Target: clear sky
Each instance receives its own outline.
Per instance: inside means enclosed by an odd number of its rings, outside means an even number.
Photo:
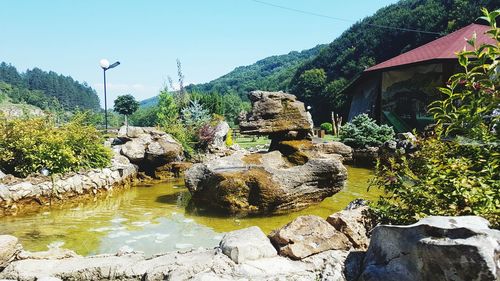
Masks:
[[[293,50],[308,49],[318,44],[331,42],[353,23],[303,14],[266,5],[250,0],[105,0],[0,0],[0,59],[17,67],[21,71],[35,67],[68,75],[81,82],[85,81],[96,89],[102,101],[102,71],[97,64],[101,58],[106,58],[112,63],[118,59],[122,65],[108,71],[108,94],[111,101],[119,94],[133,94],[139,100],[156,95],[167,79],[167,74],[176,79],[176,58],[181,59],[186,84],[206,82],[225,74],[238,66],[251,64],[268,56],[288,53]],[[394,0],[261,0],[272,4],[355,21],[370,15],[380,8],[398,1]]]

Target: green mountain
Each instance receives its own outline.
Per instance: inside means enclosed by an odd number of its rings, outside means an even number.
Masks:
[[[202,92],[237,93],[244,98],[248,92],[254,90],[267,90],[271,91],[282,90],[287,90],[293,75],[301,64],[317,56],[326,45],[317,45],[316,47],[299,52],[293,51],[287,54],[268,57],[257,62],[251,65],[238,67],[227,74],[208,83],[203,84],[191,85],[187,87],[187,91]]]
[[[100,110],[99,99],[95,90],[85,83],[81,83],[75,80],[71,77],[58,74],[52,71],[47,72],[37,68],[32,69],[20,74],[15,67],[2,61],[0,64],[0,93],[7,96],[12,103],[23,103],[30,104],[45,110],[58,109],[69,111],[77,109],[83,109]]]
[[[210,93],[215,92],[223,94],[235,93],[246,100],[248,92],[254,90],[267,90],[271,91],[284,90],[288,90],[288,86],[296,70],[305,62],[317,56],[326,45],[319,45],[311,49],[300,51],[293,51],[284,55],[278,55],[265,58],[251,65],[238,67],[221,77],[207,83],[201,84],[193,84],[186,86],[186,91],[191,92]],[[155,105],[159,101],[157,96],[140,101],[141,106],[146,107]]]

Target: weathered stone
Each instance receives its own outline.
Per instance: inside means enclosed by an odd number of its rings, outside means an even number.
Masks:
[[[0,170],[0,179],[4,178],[6,175],[5,173]]]
[[[311,133],[312,126],[303,103],[296,100],[296,96],[282,92],[253,91],[249,94],[249,98],[252,103],[252,111],[242,120],[240,120],[240,131],[245,134],[268,135],[284,135],[291,131],[295,131],[302,136],[306,136]]]
[[[351,244],[346,236],[342,233],[338,231],[323,219],[317,216],[310,215],[306,216],[300,216],[280,229],[274,231],[270,234],[270,238],[273,243],[278,249],[280,254],[295,259],[301,259],[328,250],[348,250],[351,246]]]
[[[276,256],[254,260],[246,260],[241,263],[235,263],[219,249],[204,249],[185,252],[175,252],[148,258],[138,254],[126,254],[121,256],[111,255],[100,255],[88,257],[77,257],[57,259],[36,260],[32,259],[13,261],[5,270],[0,272],[0,278],[20,280],[37,280],[48,277],[58,278],[64,280],[145,280],[149,281],[158,280],[290,280],[294,281],[303,280],[324,280],[345,281],[342,271],[347,252],[343,251],[327,251],[300,261],[295,261],[284,257]]]
[[[234,262],[239,263],[248,260],[254,260],[276,256],[277,254],[276,250],[263,232],[256,226],[255,226],[226,233],[220,243],[220,247],[223,253],[230,257]]]
[[[360,280],[365,281],[399,280],[403,281],[418,280],[453,280],[457,281],[476,280],[499,280],[500,276],[499,260],[500,252],[500,231],[489,229],[487,221],[481,217],[469,216],[461,217],[427,217],[412,225],[405,226],[383,225],[376,227],[373,231],[370,245],[366,254]]]
[[[369,207],[365,206],[349,210],[345,210],[332,214],[327,218],[327,222],[331,224],[336,230],[341,232],[347,236],[353,247],[357,249],[366,250],[369,244],[369,235],[375,224],[375,220],[373,216],[370,212]]]
[[[358,166],[370,167],[375,165],[376,162],[379,155],[379,148],[377,147],[369,147],[365,148],[359,149],[354,149],[353,152],[353,156],[352,156],[354,164]]]
[[[118,138],[122,139],[125,143],[121,145],[121,153],[125,156],[132,162],[138,164],[141,168],[150,170],[158,166],[171,162],[181,160],[183,153],[182,146],[170,136],[170,135],[151,127],[135,127],[129,126],[127,134],[124,125],[120,130]]]
[[[13,260],[15,256],[20,250],[20,245],[18,244],[18,240],[16,237],[8,235],[0,235],[0,269],[4,268],[9,262]]]
[[[145,152],[146,148],[144,144],[141,142],[135,141],[134,140],[127,142],[121,146],[121,153],[129,159],[130,161],[135,162],[143,160],[145,156]]]
[[[230,213],[251,214],[278,213],[304,208],[336,193],[342,188],[347,177],[347,171],[338,158],[326,158],[312,159],[303,165],[290,167],[278,150],[269,153],[251,154],[236,151],[233,155],[194,165],[186,172],[185,178],[186,186],[191,192],[193,201],[198,205],[206,206]]]
[[[214,137],[211,146],[215,148],[226,148],[226,144],[225,143],[226,137],[230,130],[230,127],[228,123],[224,121],[220,121],[215,128]]]

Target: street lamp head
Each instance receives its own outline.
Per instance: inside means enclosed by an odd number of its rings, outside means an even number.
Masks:
[[[99,63],[101,67],[101,68],[106,69],[108,69],[110,65],[109,61],[106,59],[101,59]]]
[[[121,64],[120,63],[118,60],[117,62],[113,63],[114,64],[109,65],[108,69],[114,68],[115,67]]]

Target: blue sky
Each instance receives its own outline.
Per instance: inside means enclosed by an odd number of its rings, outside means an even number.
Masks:
[[[71,76],[79,81],[85,81],[96,89],[102,101],[102,72],[97,64],[101,58],[107,58],[112,62],[119,60],[122,64],[108,72],[108,94],[111,101],[119,94],[132,94],[140,100],[156,95],[167,79],[167,74],[176,79],[176,58],[181,59],[186,84],[207,82],[229,72],[238,66],[251,64],[260,59],[273,55],[284,54],[290,51],[307,49],[322,43],[330,43],[353,23],[298,13],[269,6],[250,0],[150,0],[146,1],[118,0],[0,0],[0,24],[2,32],[0,42],[0,60],[13,64],[21,71],[36,67]],[[394,0],[357,0],[351,1],[329,0],[261,0],[269,3],[355,21],[370,15],[380,8],[398,2]]]

